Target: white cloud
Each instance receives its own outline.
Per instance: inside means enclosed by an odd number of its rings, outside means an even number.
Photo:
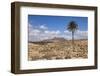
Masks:
[[[33,28],[32,25],[29,24],[29,26],[30,28],[29,28],[29,33],[28,34],[29,34],[29,41],[40,41],[45,39],[51,39],[55,37],[59,37],[60,36],[60,31],[59,30],[52,31],[48,30],[48,27],[46,27],[46,25],[34,26]],[[30,30],[31,29],[31,30]]]
[[[88,31],[81,31],[79,30],[75,32],[74,35],[74,39],[87,39],[88,37]],[[64,30],[64,32],[66,36],[64,36],[68,39],[72,39],[72,35],[71,32],[70,32],[66,30],[65,32]]]
[[[28,24],[28,31],[34,30],[33,29],[33,28],[31,24]]]
[[[78,30],[75,34],[75,38],[78,39],[87,39],[88,37],[88,31],[82,31]]]
[[[53,34],[51,35],[55,34],[54,35],[60,34],[60,31],[59,30],[55,31],[49,31],[47,30],[43,32],[46,34]]]
[[[40,29],[47,30],[45,29],[49,29],[44,25],[46,24],[44,24],[40,26]]]
[[[34,35],[35,36],[39,35],[40,31],[41,30],[35,29],[30,32],[29,33],[30,36]]]
[[[67,30],[65,30],[64,33],[72,33]]]
[[[47,28],[46,25],[42,25],[34,27],[31,27],[33,26],[29,24],[29,34],[28,32],[29,36],[28,34],[29,38],[29,41],[40,41],[46,39],[51,39],[55,37],[63,37],[68,40],[72,39],[72,35],[71,32],[70,32],[67,30],[66,30],[62,32],[59,30],[49,30],[48,26]],[[75,32],[74,38],[77,39],[87,39],[88,37],[88,32],[86,31],[81,31],[79,30]]]

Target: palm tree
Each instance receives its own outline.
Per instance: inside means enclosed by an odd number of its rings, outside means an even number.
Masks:
[[[71,21],[68,25],[67,30],[70,30],[68,31],[72,32],[72,39],[73,51],[74,49],[74,34],[77,29],[78,29],[78,25],[77,24],[75,21]]]

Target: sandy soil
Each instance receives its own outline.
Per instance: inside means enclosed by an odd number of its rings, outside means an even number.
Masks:
[[[68,40],[64,41],[52,42],[50,44],[49,42],[43,43],[44,42],[40,43],[28,43],[28,59],[29,61],[36,60],[40,60],[44,59],[48,60],[59,59],[65,59],[80,58],[87,58],[88,52],[88,48],[87,44],[88,46],[88,41],[86,40],[78,40],[74,41],[74,44],[73,44],[72,45],[72,41],[66,41]],[[74,47],[72,46],[74,45]]]

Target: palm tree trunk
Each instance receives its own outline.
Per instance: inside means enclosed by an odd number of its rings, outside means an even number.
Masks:
[[[74,31],[72,31],[72,42],[73,52],[74,50]]]

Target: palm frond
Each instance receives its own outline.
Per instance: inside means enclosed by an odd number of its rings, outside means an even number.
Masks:
[[[74,31],[73,32],[77,30],[78,28],[78,26],[75,21],[71,21],[68,25],[67,29],[70,31]]]

